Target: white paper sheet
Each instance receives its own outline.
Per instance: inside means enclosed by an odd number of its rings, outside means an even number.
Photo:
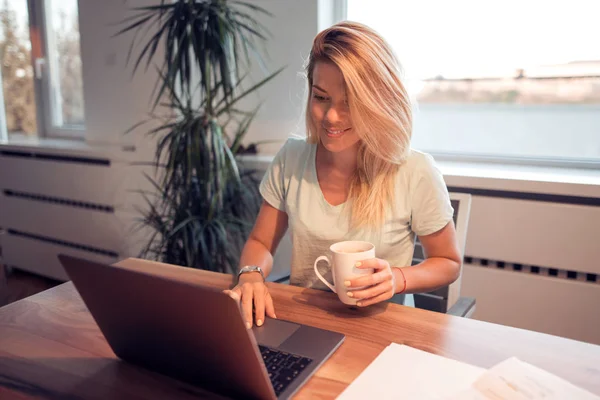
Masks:
[[[480,376],[471,388],[451,398],[451,400],[581,400],[600,400],[600,398],[546,371],[513,357],[498,364]]]
[[[365,399],[404,399],[437,400],[446,399],[450,396],[468,389],[485,371],[484,369],[419,350],[403,345],[392,343],[380,354],[338,398],[342,400]]]

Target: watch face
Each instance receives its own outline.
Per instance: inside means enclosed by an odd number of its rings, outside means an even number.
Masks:
[[[253,271],[255,270],[251,267],[247,266],[240,269],[239,274],[240,274],[244,273]]]
[[[260,267],[256,266],[246,266],[239,270],[238,276],[239,276],[244,273],[249,272],[259,272],[263,278],[264,280],[264,275]]]

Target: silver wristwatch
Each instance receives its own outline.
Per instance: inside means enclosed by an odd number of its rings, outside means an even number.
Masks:
[[[258,266],[253,265],[249,266],[245,266],[239,270],[238,275],[237,273],[238,281],[239,281],[240,276],[245,273],[252,272],[259,272],[263,279],[263,281],[265,281],[265,277],[263,272],[261,268]]]

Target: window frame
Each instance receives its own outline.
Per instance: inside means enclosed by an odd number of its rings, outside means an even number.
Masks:
[[[0,89],[0,142],[8,140],[7,125],[5,110],[6,110],[4,100],[4,91]],[[3,88],[2,74],[0,72],[0,88]]]
[[[36,103],[38,130],[37,135],[41,138],[80,140],[85,140],[85,125],[62,126],[58,127],[53,125],[54,118],[52,114],[56,111],[53,107],[54,101],[52,97],[52,74],[58,72],[52,69],[52,63],[49,59],[51,53],[49,47],[51,41],[47,28],[49,23],[48,12],[52,0],[27,0],[29,16],[29,27],[31,46],[31,61],[34,74],[34,83]]]

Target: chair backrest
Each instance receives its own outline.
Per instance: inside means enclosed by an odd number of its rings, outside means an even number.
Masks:
[[[458,279],[448,286],[427,293],[415,294],[414,297],[416,307],[445,313],[460,298],[460,289],[462,274],[462,258],[461,260],[461,273]],[[453,217],[457,235],[457,239],[462,257],[464,256],[471,203],[471,194],[450,192],[450,198],[454,211]],[[425,259],[425,254],[423,248],[417,237],[415,243],[415,247],[412,265],[416,265]]]

